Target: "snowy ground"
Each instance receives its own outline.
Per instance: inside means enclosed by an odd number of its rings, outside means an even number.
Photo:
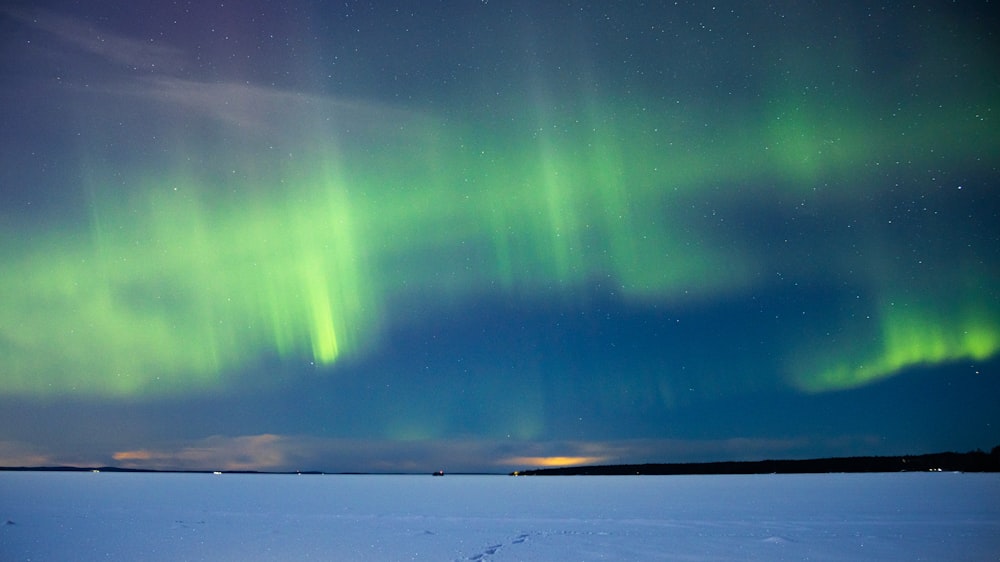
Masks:
[[[859,475],[660,476],[603,477],[399,476],[65,473],[0,472],[0,561],[122,560],[240,560],[426,560],[430,561],[597,560],[1000,560],[1000,474],[915,473]]]

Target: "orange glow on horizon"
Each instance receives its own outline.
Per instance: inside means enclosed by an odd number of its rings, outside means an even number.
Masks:
[[[184,470],[276,470],[285,464],[287,446],[280,435],[272,434],[260,434],[233,437],[213,436],[176,448],[154,449],[139,449],[115,452],[111,458],[129,468]]]
[[[503,460],[504,464],[527,466],[544,467],[548,468],[597,464],[605,461],[610,457],[602,456],[550,456],[548,457],[514,457]]]
[[[114,453],[113,456],[114,460],[119,461],[144,461],[152,459],[154,455],[150,451],[144,450],[134,450],[132,451],[123,451]]]

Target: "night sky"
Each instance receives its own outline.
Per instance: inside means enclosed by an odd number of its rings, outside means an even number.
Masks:
[[[147,468],[360,471],[492,471],[582,463],[674,462],[986,450],[1000,443],[1000,43],[990,2],[661,2],[197,2],[51,1],[0,3],[0,465],[112,465]]]

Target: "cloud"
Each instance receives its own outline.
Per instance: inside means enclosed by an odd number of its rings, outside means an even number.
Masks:
[[[14,440],[0,440],[0,467],[54,467],[58,466],[77,467],[91,467],[107,465],[108,461],[92,451],[83,451],[77,450],[72,447],[56,452],[49,448]]]
[[[167,446],[153,446],[117,451],[112,456],[117,466],[128,468],[166,470],[248,470],[271,471],[320,470],[334,472],[426,472],[440,468],[467,470],[483,470],[492,465],[490,442],[458,440],[403,442],[392,440],[369,440],[313,437],[293,435],[260,434],[240,436],[213,436],[191,442]]]
[[[141,40],[132,38],[92,26],[81,19],[43,9],[24,10],[15,8],[7,8],[2,11],[7,15],[30,27],[48,33],[66,45],[101,58],[109,62],[136,70],[160,70],[174,72],[184,67],[184,55],[182,50],[150,40]]]
[[[157,75],[140,79],[131,84],[105,87],[106,93],[132,96],[216,121],[222,124],[258,134],[268,134],[272,139],[284,135],[304,143],[314,142],[309,133],[341,134],[348,131],[353,135],[390,135],[394,138],[406,138],[406,131],[424,131],[431,122],[416,112],[372,102],[311,94],[248,83],[232,82],[205,82],[174,76]]]
[[[163,470],[257,470],[264,471],[285,469],[288,463],[289,450],[295,447],[293,440],[272,434],[261,434],[235,437],[212,436],[196,442],[175,448],[146,448],[114,452],[112,457],[120,467]]]
[[[116,96],[123,95],[148,101],[256,133],[272,135],[291,129],[315,130],[317,123],[326,123],[341,131],[364,132],[377,128],[381,134],[392,132],[397,135],[418,115],[414,112],[370,102],[315,95],[238,81],[190,80],[196,57],[186,49],[148,39],[131,37],[92,24],[81,18],[43,9],[0,8],[0,14],[7,15],[31,30],[43,32],[50,40],[34,40],[32,49],[21,56],[46,52],[60,61],[60,67],[85,68],[88,75],[101,66],[94,64],[93,57],[108,64],[106,71],[118,66],[117,74],[95,81],[91,78],[86,85],[86,92]]]
[[[0,466],[11,467],[45,466],[53,464],[52,457],[34,446],[16,441],[0,441]]]

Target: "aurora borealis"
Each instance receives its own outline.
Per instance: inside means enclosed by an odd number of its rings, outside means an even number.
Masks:
[[[0,13],[3,115],[0,221],[0,464],[84,463],[158,467],[350,470],[506,470],[524,459],[590,459],[599,462],[663,462],[808,455],[905,453],[994,446],[999,440],[997,361],[1000,339],[997,103],[1000,91],[989,5],[763,6],[680,4],[643,8],[572,2],[544,7],[496,2],[445,3],[431,7],[349,3],[321,7],[305,2],[139,8],[113,1],[82,7],[55,2],[5,5]]]

